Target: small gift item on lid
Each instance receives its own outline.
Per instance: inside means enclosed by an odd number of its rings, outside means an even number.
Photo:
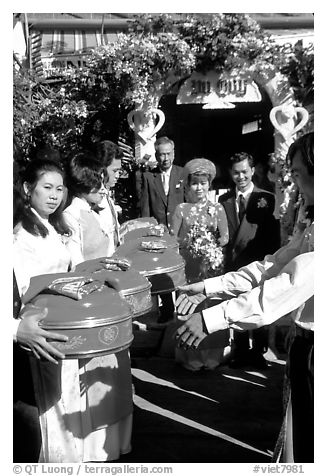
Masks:
[[[124,271],[128,270],[131,266],[131,265],[130,261],[125,258],[105,258],[105,264],[106,262],[105,268],[109,270],[116,271]]]
[[[120,236],[123,237],[123,242],[128,241],[135,238],[136,236],[140,236],[144,233],[144,229],[147,229],[154,226],[158,224],[157,220],[153,217],[142,217],[140,218],[134,219],[127,221],[121,225],[120,230]]]
[[[143,276],[147,277],[152,285],[151,294],[156,294],[169,293],[173,291],[179,286],[186,284],[185,271],[185,264],[184,260],[178,252],[172,245],[168,245],[166,240],[142,240],[136,239],[119,247],[113,256],[124,256],[131,261],[133,269],[138,271]],[[159,246],[158,252],[145,252],[155,248]],[[142,243],[148,248],[148,249],[143,248]],[[155,244],[159,241],[159,245]],[[168,237],[173,239],[175,237]]]
[[[141,249],[146,251],[153,252],[161,252],[166,249],[167,249],[167,245],[165,241],[161,240],[153,241],[155,240],[151,241],[142,241],[141,244]]]
[[[165,232],[165,228],[164,225],[160,224],[155,226],[150,227],[147,231],[147,236],[152,236],[163,237]]]
[[[49,284],[48,289],[56,294],[63,295],[77,300],[81,299],[85,296],[97,290],[103,290],[104,284],[89,277],[69,277],[62,277],[55,280]]]

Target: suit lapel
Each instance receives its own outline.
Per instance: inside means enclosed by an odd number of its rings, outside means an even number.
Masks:
[[[241,224],[240,222],[239,227],[234,243],[233,250],[233,254],[237,255],[247,246],[248,242],[252,240],[255,236],[257,229],[258,224],[249,223],[246,218],[246,213],[243,218]],[[247,208],[250,202],[253,197],[253,193],[257,191],[257,188],[255,187],[249,198],[247,205]],[[238,221],[238,216],[237,219]]]
[[[158,172],[154,174],[154,180],[155,186],[165,205],[167,205],[167,197],[165,194],[162,181],[161,174]]]
[[[173,165],[171,170],[169,184],[169,189],[168,200],[170,195],[171,196],[171,198],[176,190],[176,188],[178,177],[177,168]]]

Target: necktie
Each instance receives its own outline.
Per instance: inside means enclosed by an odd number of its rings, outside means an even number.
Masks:
[[[162,175],[163,186],[165,194],[166,195],[168,195],[169,191],[169,178],[168,174],[164,173]]]
[[[240,223],[241,223],[245,214],[245,199],[243,195],[241,194],[239,197],[239,211],[238,216],[239,214],[239,219]]]

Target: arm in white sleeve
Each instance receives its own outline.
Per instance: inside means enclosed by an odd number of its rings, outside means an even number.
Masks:
[[[11,321],[11,326],[13,337],[13,341],[16,342],[17,342],[17,333],[19,325],[21,321],[21,319],[17,318],[19,319],[12,318]]]
[[[37,252],[36,247],[22,237],[19,241],[15,241],[13,247],[13,260],[14,266],[13,266],[20,296],[24,294],[28,288],[30,284],[30,277],[36,275],[43,274],[42,264],[37,258]]]
[[[234,272],[230,272],[218,277],[210,278],[204,281],[205,288],[205,292],[208,297],[212,296],[216,296],[222,299],[229,299],[237,296],[242,293],[249,291],[271,277],[276,276],[287,263],[299,254],[301,240],[295,239],[287,245],[281,248],[272,255],[267,255],[263,261],[256,261]]]
[[[296,309],[313,296],[314,290],[314,252],[308,252],[297,256],[288,263],[280,272],[277,276],[265,280],[260,284],[252,289],[234,298],[203,311],[203,316],[208,332],[210,333],[230,327],[240,330],[244,330],[256,328],[264,325],[268,325],[277,320],[284,315]]]
[[[65,220],[71,231],[71,235],[67,238],[66,246],[71,256],[71,264],[73,270],[76,265],[84,261],[83,252],[81,231],[78,219],[68,212],[64,211],[64,216]]]

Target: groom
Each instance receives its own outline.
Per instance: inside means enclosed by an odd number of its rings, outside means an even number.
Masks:
[[[253,157],[249,153],[241,152],[233,155],[230,159],[229,167],[231,177],[235,185],[234,189],[221,196],[219,200],[223,206],[227,215],[229,234],[229,242],[226,248],[226,271],[235,271],[251,262],[263,259],[265,255],[274,253],[280,247],[280,234],[278,221],[274,218],[275,198],[274,194],[261,189],[255,186],[252,179],[255,170]],[[263,355],[267,351],[268,341],[268,326],[252,330],[252,346],[250,350],[249,331],[241,332],[234,330],[234,342],[233,357],[230,363],[231,367],[236,368],[249,365],[259,369],[264,369],[267,365]]]

